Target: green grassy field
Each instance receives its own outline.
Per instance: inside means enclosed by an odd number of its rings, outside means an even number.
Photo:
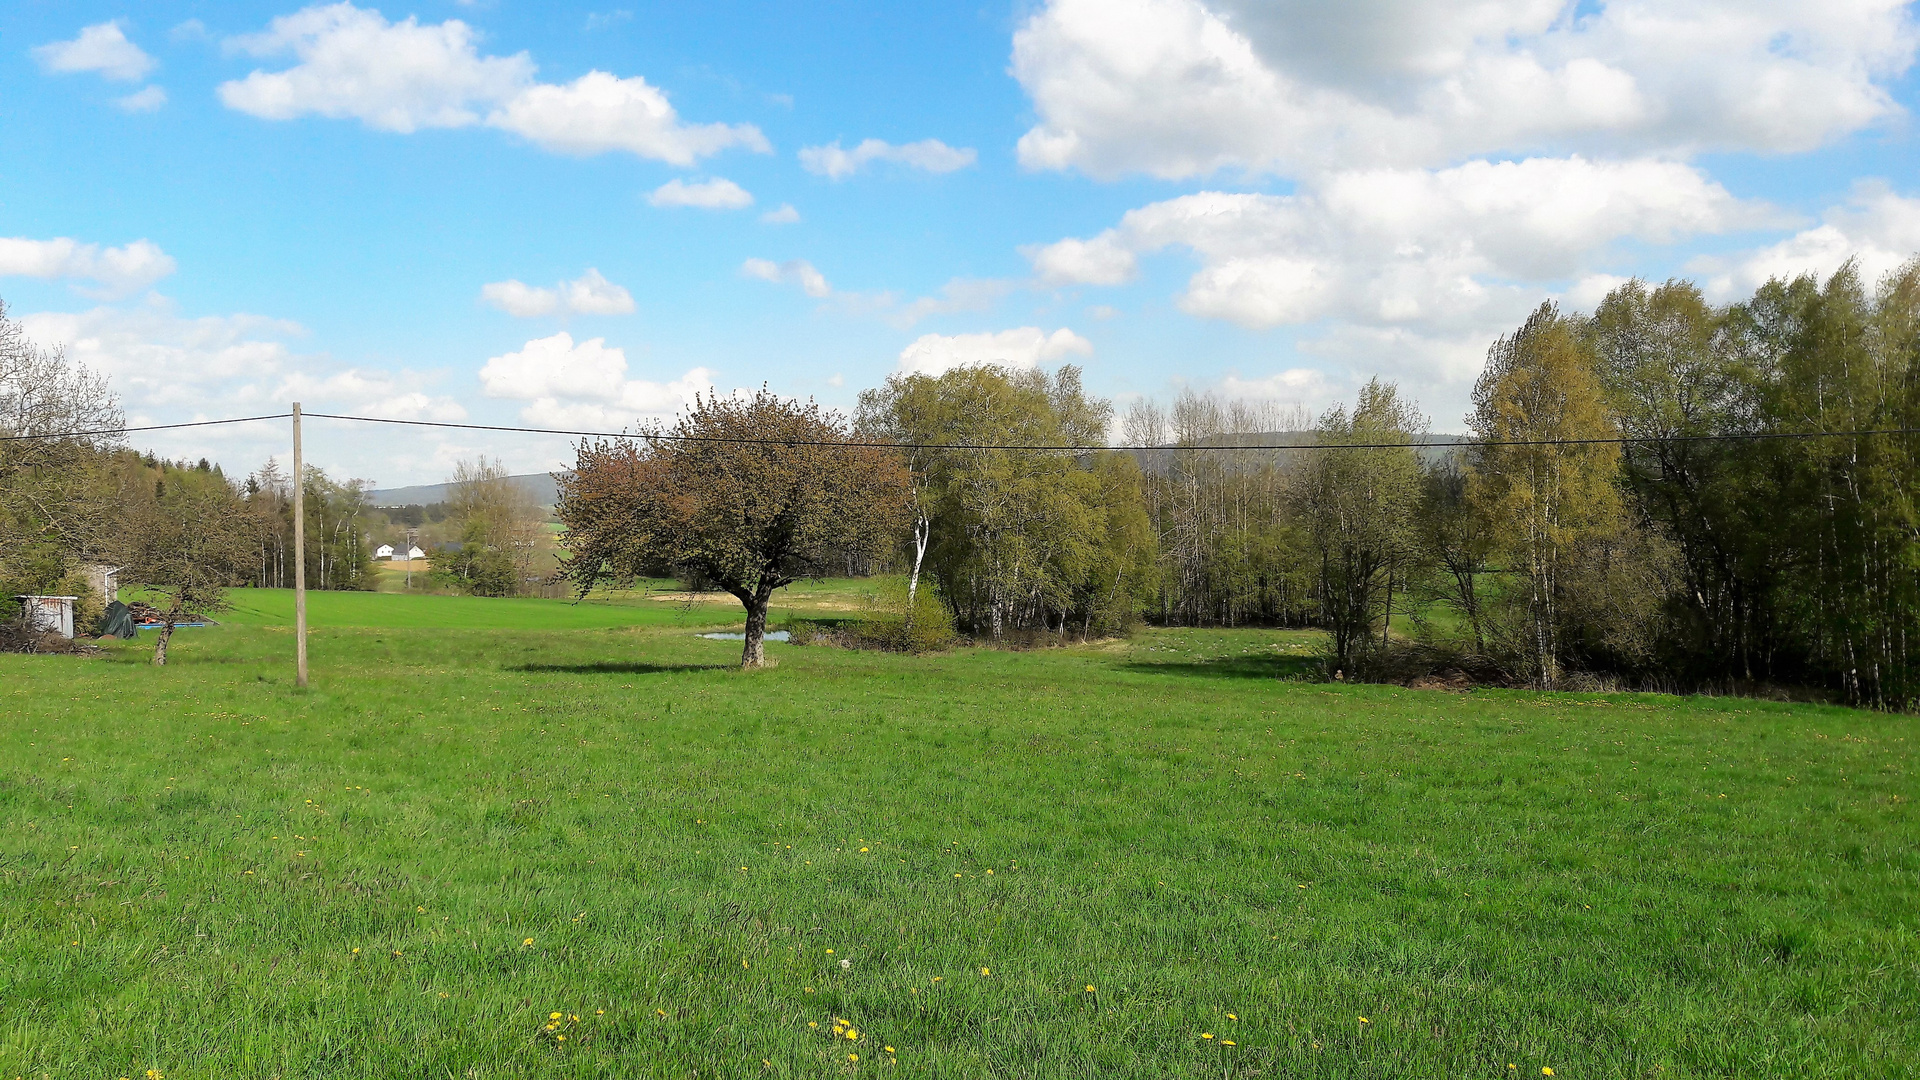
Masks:
[[[309,592],[310,624],[337,628],[542,630],[604,628],[646,625],[722,625],[741,621],[741,606],[734,597],[720,592],[689,597],[666,582],[655,582],[645,589],[595,594],[582,601],[418,594],[399,596],[383,592]],[[787,617],[857,611],[866,583],[845,580],[800,584],[780,594],[770,614],[776,621]],[[215,616],[223,626],[292,626],[294,598],[289,590],[233,589],[231,608]]]
[[[651,599],[593,605],[387,596],[315,596],[312,690],[293,690],[282,594],[251,594],[222,628],[181,632],[166,670],[131,643],[98,658],[0,657],[0,1077],[703,1077],[1541,1077],[1920,1076],[1920,866],[1915,718],[1748,701],[1484,691],[1463,695],[1301,681],[1317,642],[1300,633],[1150,631],[1124,643],[1024,653],[966,650],[919,658],[771,644],[772,670],[733,671],[739,646],[695,636],[738,611],[683,616]],[[832,585],[801,604],[832,610],[859,590]]]

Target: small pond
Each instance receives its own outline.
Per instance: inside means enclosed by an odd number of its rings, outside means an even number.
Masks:
[[[707,639],[714,640],[745,641],[744,633],[706,633],[698,636]],[[770,641],[787,642],[791,636],[788,631],[783,630],[765,633],[764,639]]]

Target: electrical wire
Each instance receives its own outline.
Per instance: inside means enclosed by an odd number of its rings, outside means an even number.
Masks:
[[[402,426],[657,442],[753,445],[1061,453],[1075,454],[1099,451],[1162,453],[1448,448],[1469,446],[1498,447],[1669,444],[1699,442],[1736,442],[1904,435],[1920,434],[1920,428],[1863,429],[1835,431],[1724,433],[1691,435],[1615,436],[1568,439],[1477,440],[1467,436],[1452,437],[1455,441],[1354,443],[1338,442],[1183,445],[1064,446],[1027,444],[905,443],[878,441],[799,440],[544,428],[385,418],[303,411],[303,418]],[[69,432],[0,436],[0,442],[87,437],[237,424],[292,418],[292,412],[225,419]]]
[[[13,435],[0,435],[0,442],[5,442],[123,435],[129,433],[227,425],[290,418],[292,413],[284,413],[201,421],[75,431]]]

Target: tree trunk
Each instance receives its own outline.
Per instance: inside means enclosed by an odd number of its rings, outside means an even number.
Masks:
[[[169,611],[160,630],[156,643],[155,651],[152,661],[153,666],[166,666],[169,641],[175,627],[175,614]]]
[[[915,554],[910,579],[904,623],[908,639],[911,640],[916,610],[917,587],[924,557],[930,537],[930,520],[924,513],[915,516],[913,531]]]
[[[768,611],[772,590],[762,585],[751,594],[741,597],[747,616],[741,667],[745,669],[760,668],[766,666],[764,639]]]

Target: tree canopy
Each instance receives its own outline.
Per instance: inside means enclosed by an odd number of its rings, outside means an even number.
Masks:
[[[654,426],[632,438],[581,442],[574,471],[559,477],[560,497],[556,512],[565,526],[563,575],[582,597],[599,583],[651,575],[676,576],[696,589],[717,588],[738,598],[748,614],[742,665],[755,668],[765,663],[763,642],[770,599],[776,590],[804,578],[842,571],[849,560],[888,548],[906,521],[910,477],[899,453],[891,447],[861,444],[844,418],[813,403],[783,399],[763,389],[750,397],[701,396],[671,427]]]

